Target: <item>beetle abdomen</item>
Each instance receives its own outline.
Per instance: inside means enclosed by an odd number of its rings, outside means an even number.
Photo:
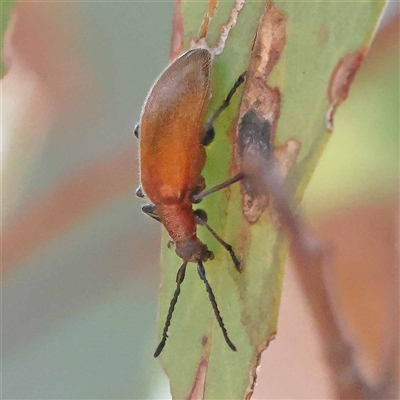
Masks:
[[[151,201],[156,203],[162,199],[168,197],[182,198],[197,182],[205,162],[205,151],[201,141],[201,133],[205,111],[208,102],[210,89],[210,69],[211,53],[205,49],[195,49],[185,53],[171,64],[160,76],[150,91],[142,111],[140,129],[141,183],[144,191]]]

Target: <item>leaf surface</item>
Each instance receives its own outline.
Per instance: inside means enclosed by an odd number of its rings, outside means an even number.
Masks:
[[[198,228],[198,236],[215,253],[215,259],[204,265],[230,338],[237,347],[237,353],[229,349],[216,322],[204,285],[198,277],[195,264],[189,264],[179,300],[176,306],[169,332],[169,338],[160,358],[170,381],[173,398],[239,399],[251,396],[257,366],[262,352],[276,332],[284,264],[287,254],[288,244],[283,235],[277,230],[267,209],[256,223],[250,225],[243,216],[241,193],[238,184],[205,198],[199,206],[207,211],[209,224],[234,248],[243,265],[242,274],[236,271],[228,254],[203,227]],[[279,119],[273,145],[277,147],[282,146],[291,138],[301,144],[301,150],[286,179],[286,188],[292,196],[294,206],[298,204],[330,134],[327,125],[327,113],[331,106],[328,94],[334,71],[346,55],[365,51],[371,39],[384,3],[375,1],[355,2],[341,2],[327,1],[309,2],[275,2],[275,8],[285,16],[286,42],[278,60],[267,77],[268,86],[279,89],[281,98]],[[231,31],[223,53],[214,59],[212,81],[213,95],[209,110],[209,115],[219,106],[240,74],[248,68],[253,42],[267,2],[247,1],[239,15],[236,27]],[[241,88],[215,124],[216,138],[207,151],[207,163],[203,173],[209,188],[224,181],[238,171],[233,154],[239,106],[243,88]],[[167,245],[169,239],[164,231],[162,245],[162,282],[160,291],[158,328],[160,336],[175,287],[175,277],[181,261]],[[196,38],[209,2],[195,2],[183,1],[176,4],[183,19],[184,49],[188,48],[191,40]],[[216,14],[211,22],[207,38],[208,46],[216,45],[221,27],[227,21],[233,2],[220,2]],[[335,88],[339,103],[347,97]]]

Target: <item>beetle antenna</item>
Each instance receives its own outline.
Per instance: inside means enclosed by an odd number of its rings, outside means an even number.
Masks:
[[[200,277],[205,284],[207,293],[208,293],[210,301],[212,305],[216,318],[221,329],[226,342],[233,351],[237,350],[235,346],[231,341],[228,336],[228,334],[224,324],[218,308],[216,300],[211,287],[207,279],[204,267],[200,260],[198,263],[198,273]]]
[[[180,292],[180,286],[183,281],[185,277],[185,273],[187,264],[187,262],[184,262],[179,269],[177,273],[176,280],[177,286],[170,304],[165,324],[163,329],[162,338],[154,354],[154,357],[157,358],[160,354],[165,346],[168,335],[168,329],[170,325],[172,317],[173,312],[179,296]]]

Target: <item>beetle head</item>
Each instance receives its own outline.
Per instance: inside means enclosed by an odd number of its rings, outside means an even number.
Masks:
[[[176,252],[178,256],[187,262],[197,262],[201,261],[204,262],[208,260],[212,260],[214,258],[214,254],[208,250],[207,246],[203,243],[196,237],[194,238],[187,239],[181,242],[176,242]]]

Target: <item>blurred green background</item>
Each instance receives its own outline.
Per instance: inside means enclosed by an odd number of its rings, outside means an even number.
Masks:
[[[141,105],[153,81],[167,63],[173,10],[173,3],[98,3],[21,3],[16,6],[12,37],[6,49],[13,56],[13,65],[4,80],[3,93],[4,114],[3,135],[5,145],[3,202],[6,212],[3,216],[4,225],[3,352],[3,399],[57,399],[164,398],[167,385],[158,362],[153,359],[156,332],[159,238],[160,227],[141,214],[140,203],[133,195],[138,182],[136,140],[132,134],[133,125],[138,121]]]
[[[167,381],[158,362],[153,359],[156,330],[159,240],[160,226],[140,213],[141,202],[133,195],[138,182],[137,145],[131,131],[139,117],[141,105],[151,84],[168,62],[173,6],[171,2],[86,2],[17,3],[5,38],[4,57],[11,67],[2,84],[3,192],[2,393],[4,399],[161,399],[169,397]],[[312,221],[344,206],[397,199],[399,162],[399,99],[398,4],[393,3],[388,10],[379,45],[374,46],[360,70],[348,101],[340,107],[335,120],[335,131],[302,203],[303,213]],[[321,384],[301,386],[308,378],[300,373],[299,387],[294,380],[291,388],[282,388],[289,374],[299,375],[294,360],[291,373],[286,365],[270,368],[267,363],[280,357],[271,349],[264,367],[269,374],[259,383],[269,388],[268,398],[321,398],[328,393],[326,377],[320,377]],[[306,318],[304,336],[315,338],[311,321]],[[288,349],[292,338],[283,329],[280,343]],[[291,315],[289,309],[281,315],[281,321],[290,321]],[[274,381],[280,382],[281,390],[274,388]],[[299,362],[309,362],[303,353]],[[260,391],[254,398],[264,398]],[[320,357],[317,349],[314,358]]]

